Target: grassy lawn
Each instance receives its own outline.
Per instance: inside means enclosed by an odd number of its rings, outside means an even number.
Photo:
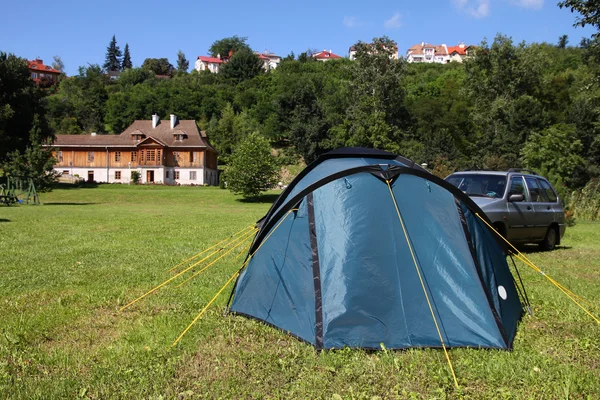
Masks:
[[[350,350],[316,353],[313,348],[262,324],[239,317],[222,316],[229,289],[173,350],[168,347],[241,263],[237,250],[181,288],[169,285],[120,313],[118,308],[171,276],[168,268],[262,217],[273,199],[273,194],[262,203],[244,203],[228,192],[216,188],[106,185],[93,188],[60,189],[41,196],[43,206],[0,207],[0,398],[287,398],[327,398],[370,399],[377,395],[383,398],[600,398],[600,327],[540,275],[521,265],[521,270],[535,314],[522,320],[512,352],[468,349],[451,350],[450,354],[461,388],[455,389],[442,350],[383,351],[372,353]],[[550,253],[533,252],[527,255],[548,274],[597,306],[600,302],[600,224],[580,222],[568,230],[562,247]]]

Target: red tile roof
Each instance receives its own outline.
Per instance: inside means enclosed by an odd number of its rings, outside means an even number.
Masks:
[[[198,59],[204,62],[209,63],[215,63],[219,64],[223,63],[223,60],[220,59],[215,57],[205,56],[198,56]]]
[[[323,51],[313,54],[313,57],[319,60],[320,59],[338,59],[342,58],[342,57],[331,52],[327,51]]]
[[[43,60],[39,59],[35,59],[37,60],[32,60],[28,61],[28,68],[33,71],[37,71],[47,73],[56,74],[60,74],[60,71],[59,71],[55,69],[50,66],[47,66],[43,64]]]
[[[455,52],[459,55],[466,55],[466,51],[468,47],[463,45],[462,48],[459,44],[459,46],[448,46],[448,52],[449,54],[453,54]]]

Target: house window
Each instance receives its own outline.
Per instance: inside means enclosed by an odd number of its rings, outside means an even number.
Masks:
[[[159,150],[161,149],[157,150],[157,161],[161,162],[160,161],[162,160],[161,155],[161,150]]]
[[[115,171],[115,180],[120,180],[121,178],[121,171]]]
[[[178,171],[173,172],[175,173],[175,178],[176,180],[180,179],[180,172]]]
[[[152,150],[148,150],[146,154],[146,161],[155,161],[155,152]]]
[[[176,151],[174,151],[173,154],[174,160],[178,161],[180,157],[180,152]]]
[[[38,74],[36,73],[32,73],[31,75],[33,79],[37,79],[38,78]]]
[[[170,179],[170,171],[167,170],[166,173],[166,179]]]
[[[64,175],[69,175],[69,171],[67,170],[63,170],[62,173]]]
[[[196,171],[190,171],[189,176],[189,178],[191,181],[195,181],[196,179]]]
[[[62,151],[58,151],[57,154],[57,160],[60,162],[64,161],[63,160],[63,153]]]
[[[137,152],[131,152],[131,162],[135,162],[137,159]]]
[[[121,153],[122,152],[118,151],[116,152],[115,153],[115,162],[120,162],[121,160]]]
[[[87,158],[89,163],[94,162],[94,152],[88,152]]]

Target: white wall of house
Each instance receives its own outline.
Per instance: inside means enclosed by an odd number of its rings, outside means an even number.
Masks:
[[[152,183],[148,181],[148,171],[154,171],[154,179],[153,183],[158,184],[202,185],[206,184],[211,185],[218,185],[218,171],[214,169],[204,168],[180,168],[174,167],[132,168],[109,168],[107,180],[107,168],[72,168],[68,167],[62,168],[56,168],[54,170],[66,177],[75,177],[77,174],[83,181],[88,181],[88,172],[93,172],[93,181],[100,183],[121,183],[128,184],[131,180],[131,172],[135,171],[139,172],[141,176],[140,183]],[[120,171],[120,179],[117,178]],[[176,179],[177,174],[180,176]]]

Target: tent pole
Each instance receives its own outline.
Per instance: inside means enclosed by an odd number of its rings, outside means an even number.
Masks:
[[[413,248],[411,243],[402,217],[396,200],[390,185],[390,180],[386,180],[387,185],[395,207],[403,232],[412,257],[413,262],[415,267],[423,290],[432,316],[442,346],[451,372],[454,380],[455,387],[459,389],[459,385],[444,341],[428,294]]]

